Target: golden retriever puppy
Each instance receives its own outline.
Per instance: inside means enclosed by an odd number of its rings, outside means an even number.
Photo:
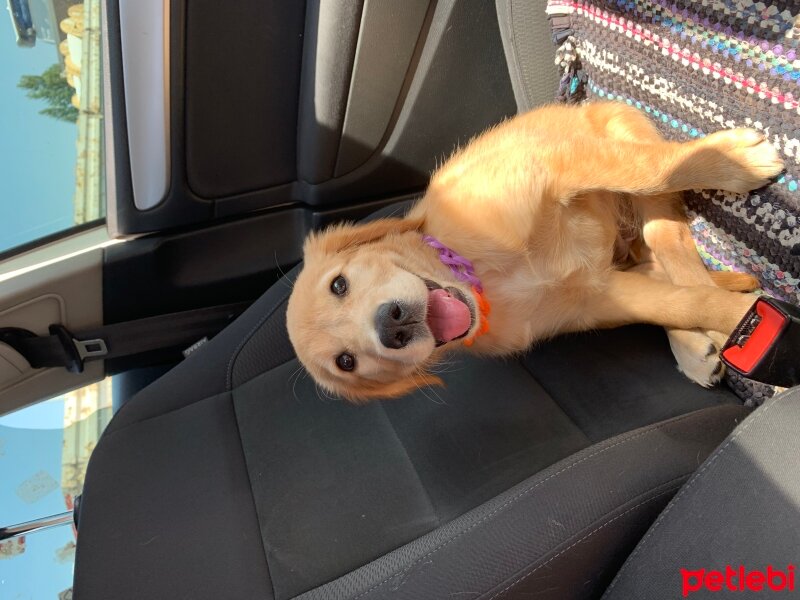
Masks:
[[[593,103],[580,106],[548,106],[514,118],[490,130],[459,150],[433,175],[427,192],[405,218],[336,226],[310,236],[304,245],[305,262],[289,300],[287,319],[289,335],[300,361],[322,388],[354,401],[394,397],[439,380],[429,371],[445,351],[458,348],[493,356],[523,352],[537,341],[566,332],[648,323],[665,327],[680,371],[703,387],[715,384],[723,374],[718,350],[753,303],[756,281],[750,276],[733,273],[709,274],[695,250],[681,203],[681,190],[708,188],[745,192],[765,185],[784,168],[774,148],[756,130],[740,129],[721,131],[687,143],[664,141],[647,119],[635,109],[616,103]]]

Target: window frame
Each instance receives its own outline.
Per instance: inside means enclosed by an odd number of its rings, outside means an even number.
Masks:
[[[0,265],[7,260],[15,258],[23,254],[34,251],[44,246],[48,246],[52,244],[74,236],[106,225],[106,217],[73,226],[69,228],[43,236],[34,240],[20,244],[6,250],[0,251]]]

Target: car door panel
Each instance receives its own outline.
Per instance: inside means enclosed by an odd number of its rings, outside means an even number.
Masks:
[[[162,202],[168,190],[170,172],[169,147],[169,87],[166,78],[169,54],[168,39],[169,13],[165,8],[165,0],[138,0],[119,3],[119,42],[125,59],[121,69],[124,86],[124,106],[128,124],[128,149],[134,205],[140,210],[149,210]],[[111,134],[112,139],[116,132],[112,129]]]
[[[410,199],[411,195],[360,203],[357,208],[346,206],[326,211],[310,211],[298,207],[272,212],[263,212],[244,218],[223,221],[201,229],[175,232],[148,237],[106,248],[104,270],[104,320],[108,324],[166,313],[256,299],[302,259],[302,241],[309,232],[337,220],[362,218],[390,203]]]
[[[305,7],[303,2],[279,0],[240,0],[231,4],[210,0],[193,0],[184,6],[185,51],[185,97],[183,105],[185,121],[187,192],[204,199],[224,199],[293,182],[296,178],[296,148],[300,69],[302,59]]]
[[[364,163],[379,146],[384,135],[390,125],[395,106],[400,98],[404,82],[410,70],[415,51],[424,40],[423,29],[427,29],[433,14],[432,3],[427,0],[408,0],[401,5],[367,0],[362,10],[360,31],[352,70],[348,100],[340,136],[338,154],[333,175],[337,178],[352,171]]]
[[[304,1],[292,0],[241,0],[223,5],[209,0],[147,0],[151,12],[165,11],[161,18],[150,18],[150,37],[168,36],[162,56],[157,52],[129,55],[130,45],[120,46],[119,39],[135,39],[129,4],[138,0],[107,0],[111,73],[107,98],[112,107],[116,194],[109,208],[114,235],[125,235],[161,231],[260,210],[282,210],[288,206],[330,208],[422,190],[434,165],[458,144],[516,111],[494,5],[483,0],[414,0],[401,5],[393,0]],[[125,68],[136,63],[138,69],[169,65],[163,94],[154,93],[156,105],[168,98],[168,114],[150,111],[155,122],[164,123],[168,147],[166,195],[153,201],[161,187],[133,186],[143,170],[134,157],[143,154],[152,159],[137,140],[141,109],[131,107],[131,93],[114,91],[126,87],[126,78],[113,73],[118,62]]]
[[[484,130],[516,112],[516,106],[505,61],[494,7],[491,3],[472,0],[437,1],[430,9],[398,97],[394,102],[390,120],[376,147],[368,148],[363,140],[358,155],[367,159],[354,170],[315,185],[301,182],[303,202],[318,206],[334,204],[341,198],[365,198],[383,193],[398,193],[424,189],[431,171],[457,147]],[[350,137],[339,150],[351,152],[358,141]],[[370,121],[364,111],[359,115],[352,114],[354,122]],[[351,157],[340,157],[339,165],[352,165]],[[355,105],[352,87],[348,110]],[[355,93],[371,94],[367,87]]]
[[[102,299],[103,249],[97,248],[92,250],[30,270],[5,280],[0,288],[0,328],[11,327],[27,329],[38,335],[47,335],[49,324],[63,324],[69,331],[77,332],[102,325],[103,319]],[[79,374],[71,373],[63,368],[32,369],[26,360],[8,345],[0,343],[0,405],[4,411],[10,411],[51,396],[98,381],[104,377],[103,360],[86,363],[84,372]]]
[[[0,326],[17,327],[32,331],[38,328],[41,323],[62,323],[66,316],[66,309],[63,298],[59,295],[53,294],[47,294],[8,307],[0,313]],[[24,357],[7,345],[3,344],[0,347],[0,389],[9,388],[32,375],[29,364]]]
[[[306,33],[304,40],[303,61],[301,74],[300,115],[298,126],[298,179],[313,184],[330,179],[333,175],[336,162],[347,103],[355,53],[359,38],[364,0],[334,3],[323,0],[308,0],[306,10]]]

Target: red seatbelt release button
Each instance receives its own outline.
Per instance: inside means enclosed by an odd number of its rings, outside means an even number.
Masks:
[[[767,297],[760,297],[741,321],[726,343],[721,355],[723,362],[730,368],[747,378],[769,384],[784,387],[789,387],[800,384],[800,308],[783,301]]]

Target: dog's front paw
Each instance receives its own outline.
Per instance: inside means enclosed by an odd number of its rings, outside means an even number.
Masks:
[[[707,136],[704,142],[723,154],[728,159],[721,164],[721,172],[717,174],[720,180],[711,187],[739,193],[744,193],[764,186],[784,170],[784,163],[774,146],[757,130],[746,128],[717,131]]]
[[[723,343],[698,330],[668,330],[668,338],[673,354],[677,361],[678,369],[691,380],[704,387],[710,387],[716,385],[722,378],[725,372],[724,365],[720,359],[720,350]]]

